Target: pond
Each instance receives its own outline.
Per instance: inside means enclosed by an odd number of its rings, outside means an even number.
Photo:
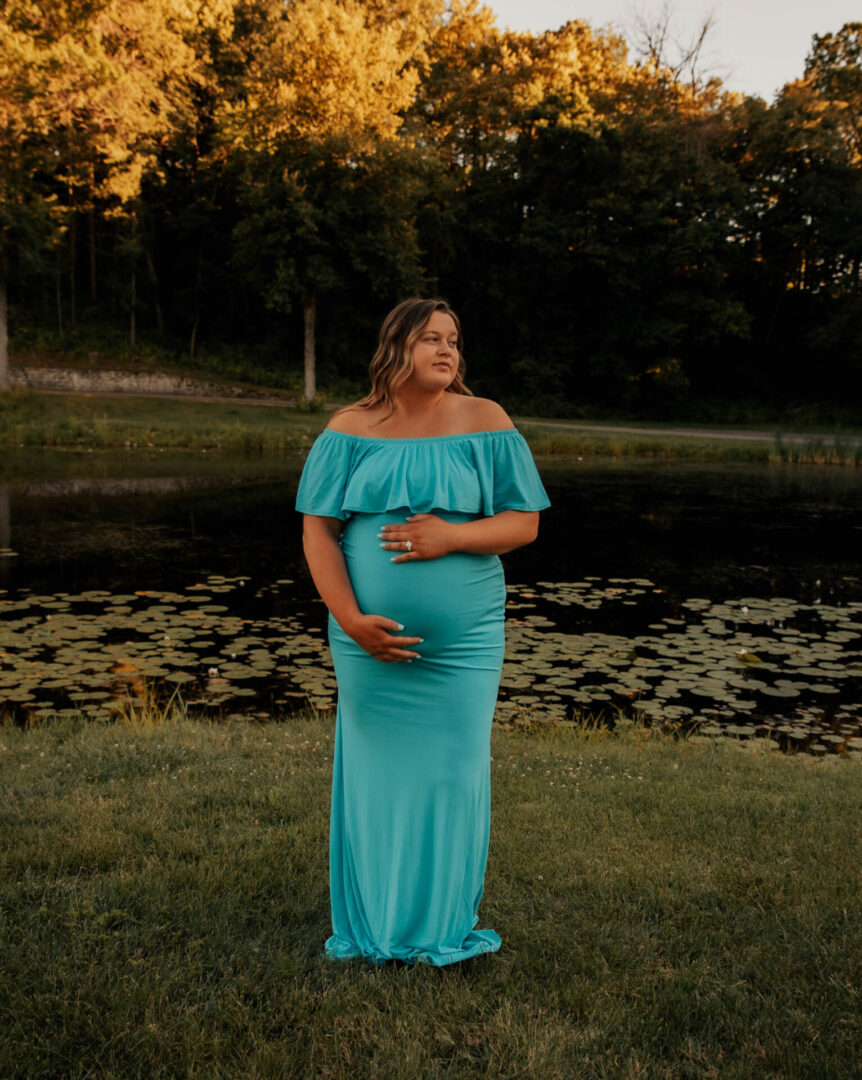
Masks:
[[[514,725],[539,716],[569,724],[585,716],[618,722],[628,716],[710,734],[772,734],[782,747],[821,753],[862,751],[859,686],[862,673],[862,479],[853,468],[595,460],[562,457],[537,460],[552,501],[536,543],[504,557],[509,591],[507,649],[497,719]],[[21,724],[60,710],[106,720],[151,694],[161,702],[177,692],[192,710],[264,718],[305,704],[331,709],[336,690],[325,641],[325,613],[302,561],[298,515],[291,509],[302,462],[292,455],[224,456],[199,452],[116,454],[7,451],[0,470],[0,709]]]

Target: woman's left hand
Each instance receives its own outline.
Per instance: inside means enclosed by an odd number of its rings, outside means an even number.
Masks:
[[[382,527],[379,536],[382,548],[398,553],[393,557],[392,562],[400,562],[436,559],[456,550],[454,538],[458,526],[432,514],[421,513],[412,515],[405,523],[388,524]],[[409,541],[410,547],[406,546]]]

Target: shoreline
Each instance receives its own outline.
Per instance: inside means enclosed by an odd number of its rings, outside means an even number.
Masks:
[[[104,450],[221,450],[241,453],[306,449],[324,425],[325,413],[339,406],[334,402],[307,410],[288,397],[258,397],[238,388],[233,396],[122,390],[76,391],[18,388],[0,396],[0,445],[21,448]],[[514,419],[536,456],[687,459],[760,463],[778,462],[859,466],[862,462],[862,434],[837,431],[830,434],[708,427],[652,426],[641,423],[573,421],[514,415]]]

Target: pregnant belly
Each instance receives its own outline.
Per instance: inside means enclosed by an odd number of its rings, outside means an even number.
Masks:
[[[366,614],[379,614],[403,623],[405,635],[422,637],[425,641],[415,649],[428,659],[452,649],[480,651],[502,648],[505,586],[502,564],[497,556],[455,552],[438,559],[392,563],[395,552],[381,548],[377,535],[382,525],[403,522],[411,511],[402,510],[381,514],[355,514],[348,522],[342,535],[342,548],[351,582],[361,611]],[[473,521],[476,516],[442,511],[438,515],[449,521]]]

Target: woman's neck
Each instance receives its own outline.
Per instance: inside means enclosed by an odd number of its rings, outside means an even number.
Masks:
[[[429,419],[440,410],[445,408],[448,403],[447,399],[451,396],[444,390],[425,391],[418,388],[408,387],[402,387],[393,401],[395,412],[393,418],[408,424],[419,423]]]
[[[393,412],[376,422],[372,422],[373,433],[385,434],[391,437],[410,437],[446,434],[458,424],[453,417],[453,409],[458,403],[452,399],[459,396],[442,391],[429,393],[419,393],[399,394],[393,400]]]

